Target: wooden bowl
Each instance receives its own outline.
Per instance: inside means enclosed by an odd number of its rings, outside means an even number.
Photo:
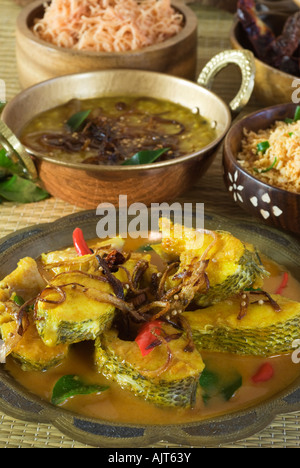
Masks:
[[[183,14],[185,21],[184,27],[180,33],[162,43],[131,52],[116,53],[77,51],[55,46],[37,38],[31,31],[34,19],[43,17],[44,9],[44,1],[37,0],[25,7],[21,12],[17,20],[16,31],[16,58],[20,84],[24,88],[28,87],[39,82],[63,75],[96,70],[115,69],[139,69],[162,72],[189,79],[194,80],[196,75],[197,57],[197,16],[180,0],[172,0],[172,5]]]
[[[5,106],[1,117],[9,132],[18,137],[26,124],[34,117],[44,111],[65,103],[74,98],[83,99],[108,96],[145,96],[175,102],[191,109],[197,108],[216,127],[216,139],[195,153],[162,162],[132,166],[94,165],[59,161],[48,155],[32,154],[39,177],[47,191],[52,195],[83,208],[94,208],[105,201],[118,207],[120,195],[126,195],[128,203],[141,202],[148,206],[152,203],[168,202],[185,192],[204,174],[213,161],[219,147],[231,124],[231,113],[229,107],[216,95],[204,87],[185,79],[155,72],[136,70],[109,70],[90,72],[59,77],[38,84],[24,90]],[[241,66],[243,79],[241,88],[236,98],[230,104],[233,110],[237,110],[246,103],[252,92],[254,80],[253,73],[253,55],[231,50],[224,52],[213,58],[213,67],[209,62],[200,75],[199,82],[205,84],[206,80],[210,83],[214,67],[223,66],[225,61],[237,63]]]
[[[292,94],[295,89],[293,82],[297,77],[270,66],[257,58],[255,58],[256,74],[255,81],[254,94],[259,101],[265,106],[269,106],[291,102],[292,98]],[[239,50],[250,50],[254,53],[253,48],[240,22],[236,20],[233,25],[230,34],[231,43],[233,48]],[[271,13],[260,16],[271,27],[275,34],[279,34],[282,30],[283,25],[289,14],[279,13]]]
[[[294,193],[274,187],[263,182],[253,176],[244,170],[237,161],[237,155],[241,149],[241,141],[243,137],[243,129],[256,132],[262,129],[267,129],[278,120],[283,120],[288,117],[293,119],[296,105],[291,103],[270,107],[253,113],[234,124],[225,138],[223,150],[224,178],[226,186],[234,200],[246,211],[259,219],[263,222],[274,227],[300,235],[300,194]]]

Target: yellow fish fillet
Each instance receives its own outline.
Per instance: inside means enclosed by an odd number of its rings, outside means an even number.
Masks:
[[[293,341],[300,338],[300,303],[288,299],[281,296],[271,296],[281,310],[277,310],[267,301],[262,303],[264,296],[253,298],[254,303],[249,304],[247,313],[243,318],[239,319],[241,299],[237,298],[219,303],[205,309],[189,312],[183,314],[190,324],[194,342],[199,350],[205,350],[234,353],[244,355],[269,356],[291,352]]]
[[[179,266],[174,275],[169,276],[167,284],[168,288],[176,286],[179,282],[178,278],[182,277],[186,272],[193,271],[200,262],[207,262],[206,273],[209,285],[196,292],[195,303],[201,307],[205,307],[221,301],[248,288],[257,288],[262,286],[263,280],[268,274],[262,264],[254,247],[243,242],[227,232],[219,231],[199,231],[179,225],[174,224],[166,218],[160,218],[160,229],[162,233],[162,243],[152,248],[165,260],[172,261],[179,261]]]

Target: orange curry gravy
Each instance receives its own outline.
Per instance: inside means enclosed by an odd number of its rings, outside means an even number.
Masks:
[[[109,385],[109,389],[101,394],[87,395],[79,395],[71,398],[60,406],[66,409],[73,411],[78,414],[118,423],[149,424],[172,424],[195,421],[239,410],[258,404],[276,394],[294,382],[300,375],[300,364],[293,363],[291,354],[287,354],[268,358],[262,358],[250,356],[241,356],[222,353],[202,352],[202,357],[211,370],[225,374],[236,371],[242,376],[242,385],[229,401],[225,401],[219,397],[214,397],[205,405],[199,393],[194,409],[161,408],[138,397],[126,390],[122,390],[117,384],[106,380],[102,375],[97,372],[93,363],[93,342],[87,342],[73,345],[70,350],[68,358],[58,366],[45,372],[24,371],[9,356],[6,367],[13,377],[27,389],[47,401],[51,400],[52,390],[57,380],[65,375],[72,374],[82,376],[87,383]],[[264,263],[271,276],[265,283],[265,290],[272,294],[276,291],[282,280],[282,272],[281,268],[265,258]],[[274,370],[274,376],[268,381],[256,384],[252,382],[252,377],[263,363],[270,361]],[[288,287],[284,291],[284,296],[300,302],[300,284],[290,276]],[[129,249],[133,250],[133,241],[131,240]],[[139,245],[134,240],[136,249]]]

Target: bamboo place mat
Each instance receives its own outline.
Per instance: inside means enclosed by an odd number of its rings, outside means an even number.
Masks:
[[[88,446],[77,442],[64,435],[52,425],[28,422],[15,419],[0,412],[0,448],[91,448]],[[26,227],[42,223],[54,221],[65,216],[81,210],[60,200],[51,198],[45,201],[34,204],[18,205],[7,203],[0,205],[0,238]],[[229,33],[233,18],[232,14],[209,6],[207,0],[204,5],[200,5],[195,2],[191,2],[191,6],[198,15],[199,25],[198,67],[200,71],[209,59],[218,52],[230,48]],[[0,0],[0,78],[6,82],[7,100],[9,100],[20,91],[15,60],[15,41],[14,32],[16,18],[21,8],[12,0]],[[230,444],[221,445],[215,448],[296,448],[300,446],[300,412],[277,416],[267,428],[249,438]],[[245,216],[239,207],[232,202],[225,189],[223,182],[221,151],[206,176],[187,193],[181,201],[191,201],[204,202],[207,208],[219,214],[241,217]],[[238,79],[230,71],[221,75],[214,85],[214,91],[229,102],[238,88]],[[252,97],[250,102],[241,115],[261,107]],[[174,444],[168,445],[162,442],[154,448],[174,448]]]

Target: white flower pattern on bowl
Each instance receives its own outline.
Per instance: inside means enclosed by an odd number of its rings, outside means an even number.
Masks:
[[[244,189],[244,186],[240,185],[238,185],[238,172],[236,171],[233,177],[232,174],[228,173],[229,181],[230,179],[231,184],[229,187],[229,191],[232,192],[233,192],[233,197],[235,201],[235,202],[239,201],[242,203],[244,203],[243,197],[242,197],[241,193]]]
[[[272,201],[268,192],[265,192],[261,197],[261,201],[267,205],[265,209],[261,208],[260,211],[261,216],[266,220],[269,219],[272,213],[275,217],[279,217],[283,214],[283,210],[276,205],[272,205]],[[231,184],[229,187],[229,192],[233,193],[233,197],[236,202],[241,201],[239,202],[244,203],[243,197],[242,197],[241,193],[244,189],[244,186],[238,184],[238,179],[239,175],[237,170],[234,174],[228,173],[228,177]],[[250,197],[251,204],[256,208],[260,207],[259,206],[259,200],[257,196]]]

